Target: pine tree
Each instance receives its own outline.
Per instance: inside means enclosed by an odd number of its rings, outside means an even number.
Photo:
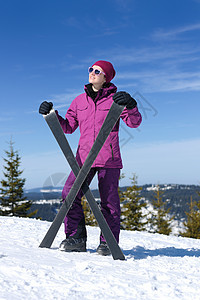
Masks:
[[[186,212],[187,217],[187,221],[183,223],[186,229],[185,232],[180,233],[181,236],[186,237],[200,239],[200,200],[198,201],[193,201],[191,196],[189,207],[189,212]]]
[[[92,226],[96,226],[98,225],[96,220],[87,201],[84,195],[81,200],[81,203],[83,208],[85,219],[85,224],[88,225]]]
[[[151,218],[149,220],[150,225],[151,223],[151,227],[150,232],[168,235],[170,234],[172,230],[171,226],[171,222],[174,218],[174,216],[170,217],[169,218],[170,208],[166,209],[165,204],[162,199],[163,192],[160,191],[160,188],[158,184],[156,189],[154,198],[153,202],[154,210],[151,214]]]
[[[145,230],[145,226],[147,223],[147,221],[145,221],[146,216],[147,216],[143,211],[147,206],[147,204],[141,200],[140,192],[142,188],[138,187],[137,184],[137,177],[134,173],[132,180],[132,185],[124,192],[122,194],[121,200],[123,201],[122,214],[121,212],[122,218],[121,225],[123,229],[128,230],[134,230],[141,231]]]
[[[2,158],[7,165],[3,166],[5,171],[3,172],[5,179],[0,181],[2,187],[0,189],[0,215],[5,216],[31,217],[36,214],[37,211],[28,214],[28,211],[32,205],[32,201],[27,201],[23,190],[25,182],[25,179],[19,177],[24,172],[19,170],[20,162],[21,164],[21,159],[18,153],[18,151],[14,151],[12,139],[9,143],[10,147],[9,151],[5,151],[7,158]]]

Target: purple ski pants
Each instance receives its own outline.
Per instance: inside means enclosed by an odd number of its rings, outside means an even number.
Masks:
[[[119,243],[120,223],[120,201],[118,193],[118,189],[120,172],[120,168],[91,168],[91,169],[87,177],[88,186],[97,172],[98,178],[98,185],[101,201],[101,210],[113,234]],[[72,236],[78,238],[87,236],[85,225],[84,215],[81,203],[81,199],[83,195],[82,191],[80,190],[75,199],[64,221],[66,237]],[[74,172],[71,172],[64,186],[62,193],[62,198],[65,199],[69,192],[75,180]],[[101,233],[100,238],[101,241],[106,241]]]

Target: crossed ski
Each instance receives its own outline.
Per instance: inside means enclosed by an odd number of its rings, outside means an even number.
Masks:
[[[60,209],[49,229],[46,234],[39,247],[50,248],[61,225],[73,202],[79,190],[81,189],[85,195],[87,200],[94,215],[97,221],[107,243],[110,249],[113,259],[117,259],[124,260],[125,258],[117,242],[104,217],[95,200],[93,195],[90,190],[88,185],[85,180],[90,170],[92,165],[96,158],[104,143],[120,116],[125,106],[118,105],[114,101],[104,122],[94,143],[90,151],[86,160],[81,169],[80,168],[63,131],[54,110],[52,110],[49,114],[44,117],[59,145],[71,168],[76,178],[76,179],[72,187]]]

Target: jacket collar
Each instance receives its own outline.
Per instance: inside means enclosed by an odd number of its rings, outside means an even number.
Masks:
[[[84,89],[85,89],[86,94],[93,99],[94,103],[95,102],[101,99],[109,96],[110,94],[115,93],[116,93],[117,89],[117,87],[112,83],[108,83],[103,85],[103,86],[97,93],[93,91],[91,82],[90,84],[85,85]]]

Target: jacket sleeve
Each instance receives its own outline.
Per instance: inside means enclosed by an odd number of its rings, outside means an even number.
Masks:
[[[130,110],[129,111],[126,107],[123,111],[121,115],[121,119],[125,122],[127,126],[132,128],[136,128],[140,125],[142,121],[142,117],[139,111],[138,110],[137,105],[136,107]]]
[[[70,106],[65,116],[66,119],[62,118],[58,113],[58,111],[56,111],[57,116],[61,126],[64,132],[64,133],[69,134],[73,133],[77,128],[78,126],[77,114],[76,109],[76,105],[75,101],[73,101]]]

